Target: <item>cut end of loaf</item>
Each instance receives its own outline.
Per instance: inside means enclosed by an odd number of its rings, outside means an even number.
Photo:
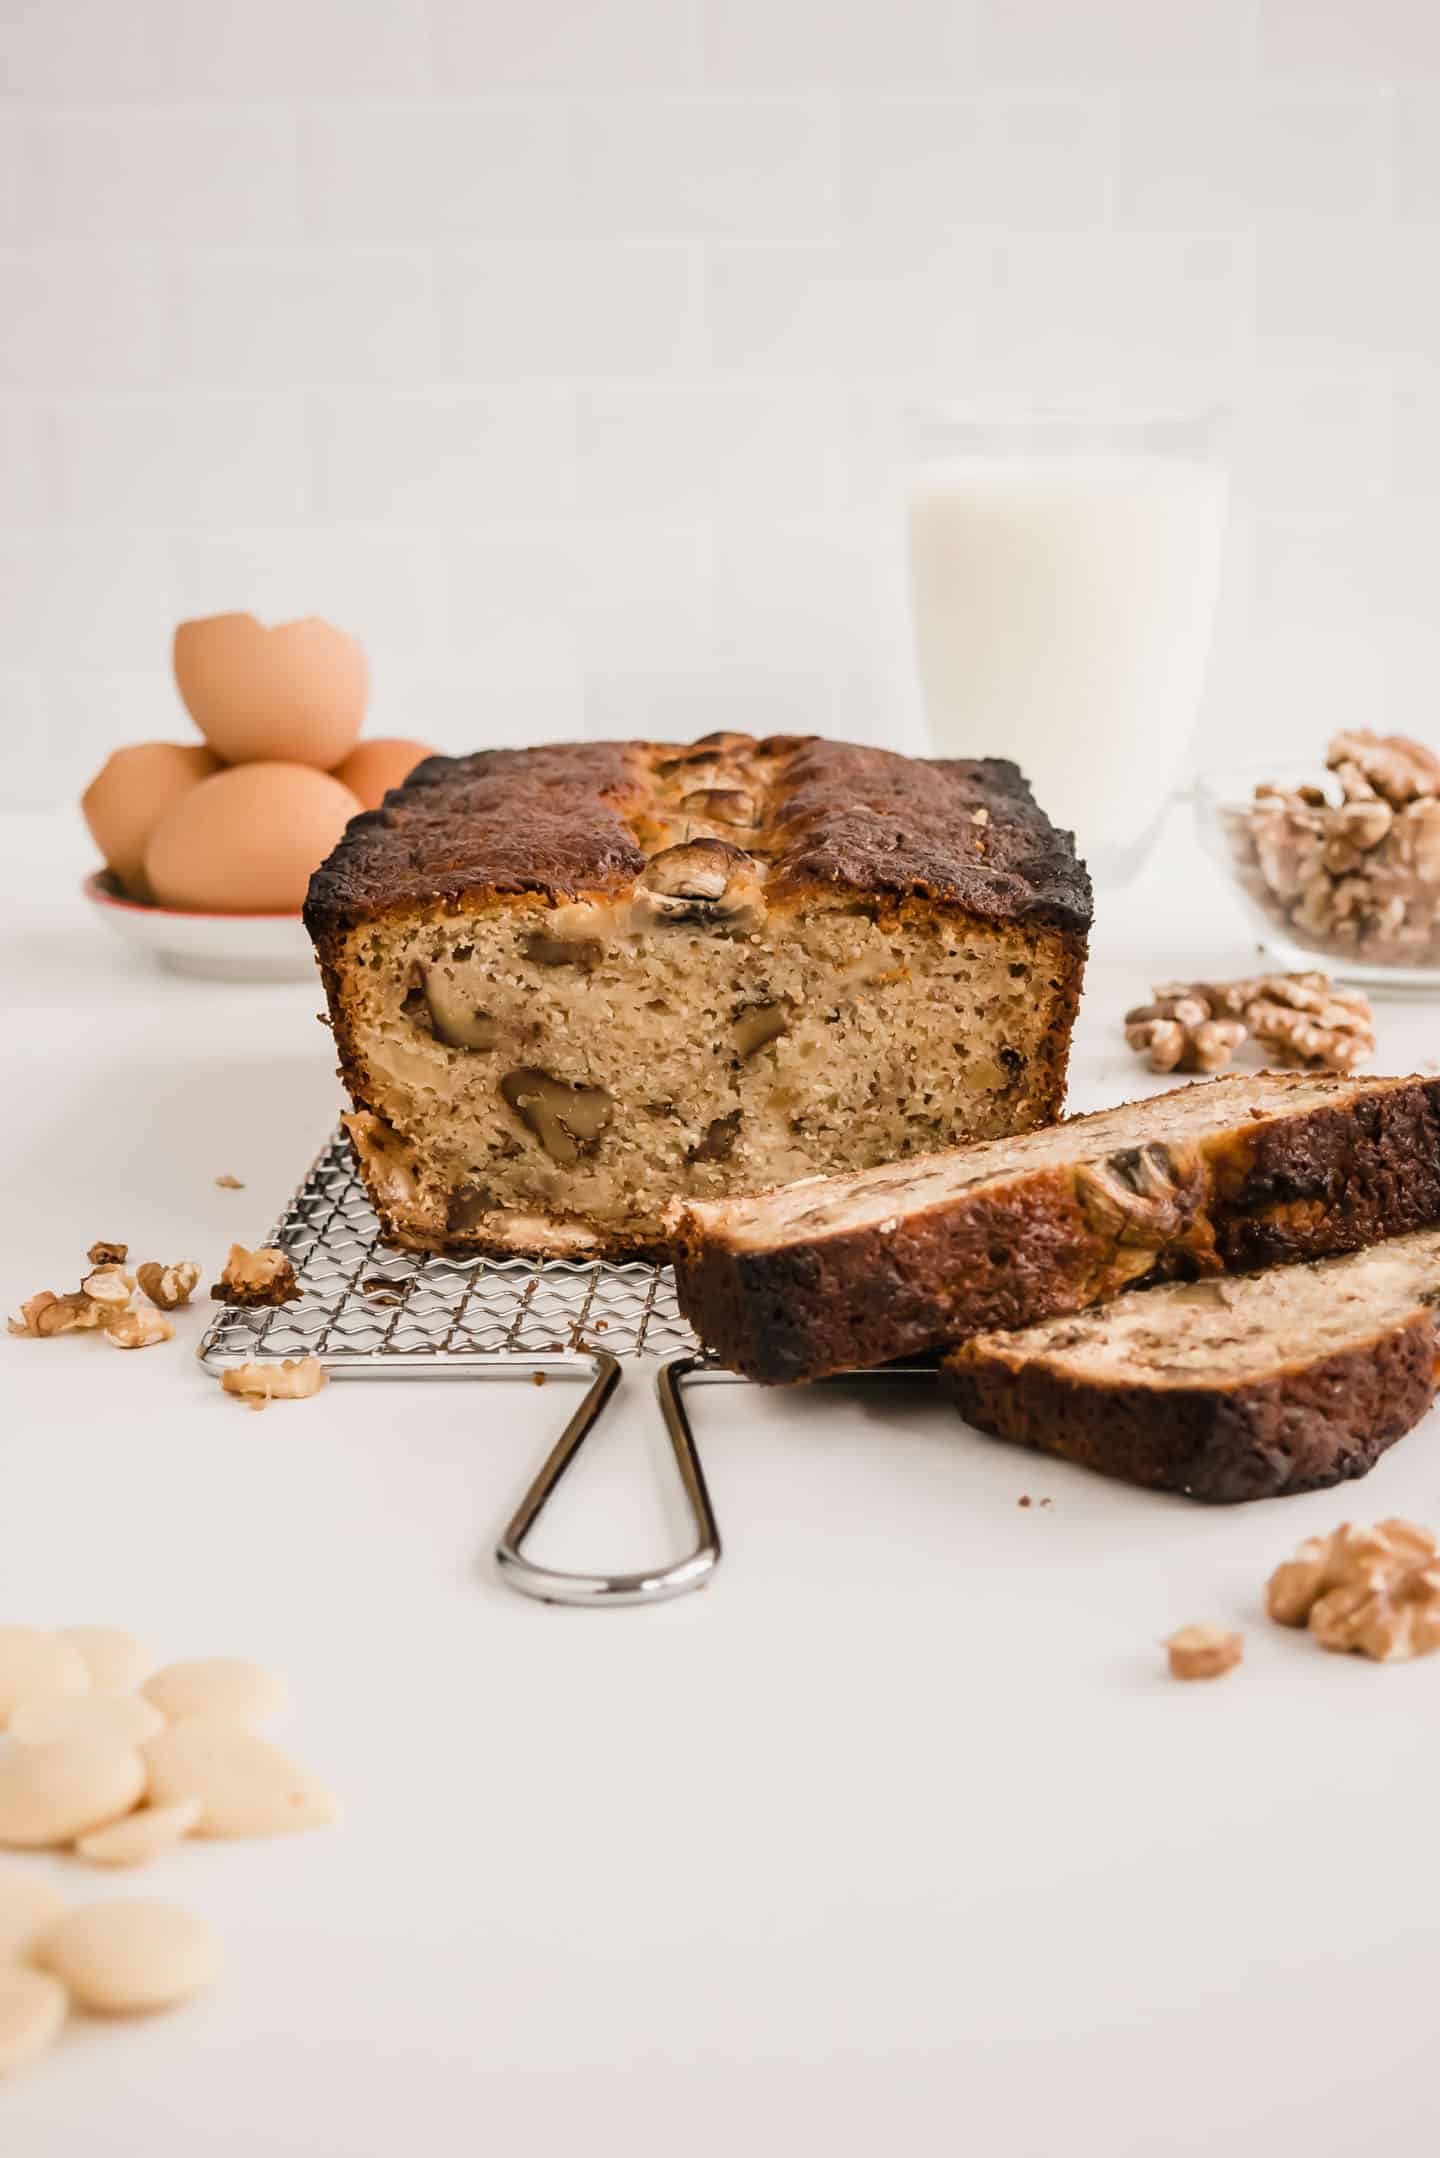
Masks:
[[[394,1234],[430,1247],[636,1253],[661,1247],[668,1202],[750,1191],[826,1171],[902,1159],[954,1141],[1030,1129],[1056,1113],[1064,1074],[1054,1026],[1068,1003],[1068,957],[1053,934],[1011,931],[917,910],[880,920],[843,906],[795,906],[740,940],[685,923],[641,924],[608,900],[548,908],[535,902],[354,932],[342,966],[351,1052],[363,1076],[364,1111],[348,1120],[361,1164]]]
[[[417,1248],[628,1258],[664,1251],[666,1210],[676,1198],[706,1200],[1035,1127],[1058,1115],[1084,958],[1090,891],[1068,838],[1048,825],[1013,766],[982,761],[927,764],[839,744],[722,735],[687,748],[615,742],[430,761],[373,817],[359,819],[313,883],[307,918],[318,946],[354,1113],[345,1121],[387,1234]]]

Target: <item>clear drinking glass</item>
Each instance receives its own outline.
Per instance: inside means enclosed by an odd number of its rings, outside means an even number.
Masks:
[[[1098,884],[1120,884],[1140,866],[1181,770],[1199,707],[1213,631],[1228,500],[1218,414],[1136,415],[1061,409],[995,410],[942,405],[915,415],[908,487],[912,605],[920,675],[934,753],[941,755],[1004,755],[1018,762],[1052,821],[1071,828]]]

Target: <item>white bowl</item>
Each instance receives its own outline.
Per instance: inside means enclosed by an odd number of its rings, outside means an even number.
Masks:
[[[314,978],[314,951],[299,914],[228,914],[193,912],[140,903],[126,897],[110,871],[100,871],[84,880],[84,895],[117,935],[150,953],[161,966],[178,973],[218,980],[297,980]]]

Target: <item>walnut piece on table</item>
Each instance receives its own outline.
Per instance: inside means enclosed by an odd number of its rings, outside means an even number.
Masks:
[[[276,1306],[299,1299],[300,1292],[292,1262],[287,1255],[276,1247],[261,1247],[253,1251],[233,1243],[219,1281],[211,1289],[212,1298],[229,1304],[249,1307]]]
[[[9,1318],[8,1329],[12,1335],[33,1338],[47,1338],[72,1331],[93,1329],[101,1326],[106,1316],[105,1307],[79,1291],[58,1295],[45,1289],[23,1302],[19,1313]]]
[[[174,1327],[156,1310],[127,1308],[106,1316],[104,1327],[105,1337],[117,1348],[131,1350],[158,1344],[174,1338]]]
[[[1235,1051],[1247,1038],[1283,1064],[1350,1073],[1375,1052],[1373,1012],[1364,993],[1338,990],[1322,972],[1240,978],[1229,982],[1160,983],[1154,986],[1152,1003],[1132,1008],[1124,1017],[1127,1045],[1146,1057],[1152,1070],[1213,1073],[1226,1069]]]
[[[139,1265],[136,1275],[139,1287],[154,1305],[163,1310],[172,1310],[188,1302],[199,1280],[200,1266],[192,1260],[183,1260],[166,1265],[151,1261]]]
[[[1151,1070],[1161,1073],[1176,1071],[1211,1074],[1224,1070],[1246,1033],[1246,1027],[1236,1019],[1217,1017],[1209,1004],[1185,985],[1166,985],[1174,994],[1155,989],[1153,1003],[1134,1008],[1125,1014],[1125,1034],[1128,1046],[1147,1057]]]
[[[135,1285],[134,1279],[117,1264],[98,1265],[81,1281],[81,1293],[97,1303],[112,1309],[122,1309],[128,1307]]]
[[[1356,1653],[1377,1661],[1407,1660],[1440,1650],[1440,1561],[1433,1533],[1403,1518],[1390,1518],[1368,1529],[1345,1523],[1329,1535],[1310,1539],[1272,1574],[1266,1588],[1266,1612],[1281,1625],[1306,1626],[1321,1647],[1339,1653]]]
[[[1170,1636],[1165,1643],[1171,1675],[1180,1680],[1203,1680],[1222,1676],[1239,1664],[1243,1656],[1243,1636],[1213,1623],[1206,1622],[1186,1625]]]
[[[273,1400],[311,1398],[327,1384],[327,1372],[316,1357],[306,1357],[266,1363],[249,1362],[223,1372],[221,1383],[224,1392],[240,1398],[253,1410],[263,1410]]]
[[[124,1265],[128,1255],[128,1245],[121,1242],[98,1240],[88,1249],[87,1258],[90,1267],[110,1265]]]

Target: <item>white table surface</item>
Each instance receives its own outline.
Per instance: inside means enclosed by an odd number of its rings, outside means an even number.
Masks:
[[[190,1846],[127,1877],[21,1856],[73,1896],[161,1895],[211,1916],[228,1947],[224,1981],[192,2008],[136,2026],[83,2025],[0,2097],[5,2158],[276,2158],[524,2151],[1091,2154],[1350,2153],[1435,2131],[1440,1661],[1387,1669],[1330,1658],[1262,1617],[1263,1578],[1302,1537],[1351,1517],[1440,1519],[1440,1432],[1433,1417],[1357,1487],[1246,1509],[1206,1509],[1129,1490],[977,1437],[919,1387],[876,1381],[780,1397],[741,1387],[702,1391],[696,1417],[727,1554],[710,1590],[654,1611],[547,1610],[499,1587],[487,1554],[571,1393],[566,1388],[336,1385],[315,1401],[247,1416],[190,1359],[200,1307],[172,1346],[121,1357],[95,1338],[2,1342],[0,1619],[130,1624],[165,1658],[242,1653],[286,1670],[297,1704],[282,1736],[343,1796],[339,1829],[269,1842]],[[215,1267],[231,1238],[259,1242],[332,1122],[338,1099],[314,986],[214,986],[164,977],[103,933],[77,897],[86,846],[65,819],[0,819],[6,1053],[4,1301],[71,1284],[92,1238]],[[1179,826],[1142,882],[1102,914],[1073,1068],[1072,1106],[1091,1108],[1147,1086],[1116,1034],[1118,1014],[1155,976],[1246,971],[1253,949]],[[537,1554],[588,1566],[639,1564],[683,1532],[647,1390],[636,1381]],[[1158,1643],[1176,1624],[1210,1617],[1246,1630],[1245,1665],[1212,1687],[1169,1682]],[[1427,1010],[1384,1007],[1379,1068],[1408,1069],[1437,1051]]]

